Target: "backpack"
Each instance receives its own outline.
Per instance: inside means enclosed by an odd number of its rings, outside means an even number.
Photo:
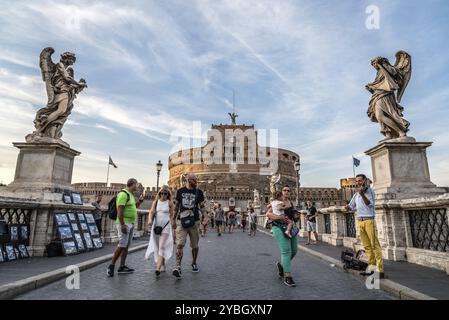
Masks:
[[[127,200],[125,204],[126,205],[130,199],[130,197],[129,193],[123,190],[119,192],[110,200],[110,201],[108,204],[108,215],[110,219],[115,220],[117,219],[117,207],[116,202],[118,194],[120,194],[120,192],[125,192],[127,195]]]

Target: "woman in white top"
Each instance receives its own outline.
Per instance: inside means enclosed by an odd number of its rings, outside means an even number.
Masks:
[[[174,206],[171,199],[171,193],[168,186],[163,186],[159,191],[156,199],[152,204],[148,219],[148,224],[151,230],[151,234],[148,247],[145,256],[148,260],[153,252],[156,265],[156,276],[159,276],[161,272],[165,272],[165,264],[167,260],[169,260],[173,253],[173,243],[172,228],[175,224],[174,213]],[[161,234],[157,235],[154,231],[156,226],[163,228]]]

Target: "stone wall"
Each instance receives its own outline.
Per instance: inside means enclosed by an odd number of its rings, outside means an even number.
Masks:
[[[7,224],[18,223],[24,223],[29,224],[30,228],[29,233],[30,244],[28,249],[31,256],[45,256],[45,246],[56,238],[56,229],[54,219],[54,214],[58,212],[65,212],[69,211],[76,212],[80,211],[89,212],[93,211],[94,207],[90,205],[72,205],[56,202],[44,201],[40,201],[28,199],[7,197],[0,197],[0,220],[2,216]],[[108,217],[106,213],[107,208],[104,206],[102,217],[102,230],[103,228],[102,238],[105,243],[117,242],[118,240],[115,222]],[[147,231],[147,224],[148,210],[138,210],[138,220],[135,235],[140,236],[145,235]]]

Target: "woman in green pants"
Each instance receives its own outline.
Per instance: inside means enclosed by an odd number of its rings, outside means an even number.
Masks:
[[[276,263],[278,270],[279,276],[284,279],[284,284],[290,287],[296,286],[291,274],[291,261],[297,253],[298,249],[298,235],[296,235],[290,239],[285,236],[283,231],[280,226],[276,226],[277,223],[288,223],[288,218],[286,218],[288,210],[293,210],[293,204],[290,199],[290,187],[285,185],[282,189],[283,200],[285,203],[290,205],[290,208],[284,210],[284,216],[275,215],[272,211],[271,206],[266,213],[267,217],[274,222],[272,228],[272,233],[276,240],[280,250],[281,256],[280,262]]]

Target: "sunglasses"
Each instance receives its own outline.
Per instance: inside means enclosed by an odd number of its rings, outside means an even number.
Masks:
[[[168,193],[164,192],[162,193],[159,194],[161,195],[168,195]]]

